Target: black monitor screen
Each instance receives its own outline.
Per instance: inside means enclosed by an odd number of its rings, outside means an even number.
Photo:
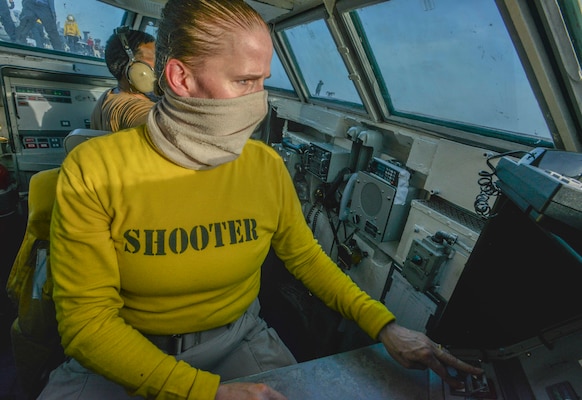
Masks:
[[[582,318],[582,232],[558,223],[543,226],[526,215],[510,200],[502,195],[498,199],[494,208],[496,215],[487,222],[472,252],[450,300],[440,315],[428,330],[429,336],[439,343],[446,344],[453,348],[495,350],[516,344],[534,337],[543,338],[544,332]]]

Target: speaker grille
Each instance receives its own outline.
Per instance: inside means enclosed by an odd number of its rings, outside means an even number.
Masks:
[[[422,204],[457,222],[462,225],[478,233],[482,230],[485,225],[486,221],[473,214],[468,211],[457,206],[443,199],[433,195],[429,200],[417,200]]]
[[[366,172],[360,171],[356,180],[352,196],[351,211],[355,224],[364,232],[371,236],[372,239],[379,242],[387,240],[391,240],[398,235],[398,229],[392,229],[393,225],[389,225],[396,189],[379,178]]]
[[[365,183],[362,188],[361,195],[361,203],[363,211],[369,216],[373,216],[377,215],[380,210],[382,206],[382,193],[377,185],[372,183]]]

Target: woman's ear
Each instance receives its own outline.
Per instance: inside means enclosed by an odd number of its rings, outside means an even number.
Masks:
[[[168,85],[176,95],[183,97],[189,97],[195,83],[189,68],[184,65],[181,61],[171,58],[166,64],[164,71],[166,77],[166,81]]]

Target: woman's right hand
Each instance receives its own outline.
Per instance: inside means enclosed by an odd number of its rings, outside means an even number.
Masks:
[[[285,396],[263,383],[257,383],[235,382],[236,383],[221,384],[218,389],[215,399],[216,400],[288,400]]]

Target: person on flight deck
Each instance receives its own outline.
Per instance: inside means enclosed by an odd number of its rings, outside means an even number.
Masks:
[[[150,34],[140,31],[127,29],[122,32],[113,33],[106,42],[105,53],[105,59],[108,69],[117,81],[117,86],[104,92],[98,100],[92,112],[90,125],[92,129],[112,131],[116,131],[147,123],[147,115],[155,103],[155,98],[151,92],[143,92],[139,90],[153,90],[153,78],[150,82],[152,89],[143,89],[139,83],[136,88],[130,81],[128,72],[135,66],[146,69],[146,76],[141,76],[137,79],[149,79],[147,73],[154,77],[153,69],[155,57],[155,38]],[[125,49],[120,35],[124,35],[134,60],[130,56]]]
[[[356,322],[369,336],[382,342],[389,354],[406,368],[431,369],[455,388],[463,384],[447,373],[447,366],[474,375],[484,371],[462,362],[421,333],[400,326],[386,306],[361,290],[321,248],[306,222],[290,176],[280,155],[266,143],[249,138],[267,114],[268,104],[264,81],[269,77],[273,47],[268,25],[245,0],[169,0],[163,8],[156,44],[157,93],[164,94],[149,114],[147,124],[87,141],[68,154],[59,173],[51,230],[51,262],[57,320],[63,346],[70,359],[52,372],[39,400],[71,398],[129,399],[135,396],[151,399],[285,399],[284,395],[264,384],[225,381],[297,362],[277,334],[259,315],[260,269],[271,246],[290,272],[327,305]]]
[[[20,14],[20,24],[16,30],[16,42],[25,45],[27,44],[26,38],[35,25],[37,20],[40,19],[49,37],[53,49],[62,51],[64,48],[64,44],[58,31],[56,23],[56,13],[54,0],[22,0],[22,10]]]
[[[41,48],[48,48],[49,43],[45,36],[45,32],[41,20],[37,19],[34,24],[29,33],[29,35],[34,41],[36,47]]]
[[[16,27],[10,11],[15,8],[14,0],[0,0],[0,21],[6,33],[11,41],[15,41],[16,37]]]
[[[322,80],[319,80],[319,81],[316,87],[315,94],[317,96],[319,96],[320,95],[321,89],[324,83]]]
[[[102,57],[102,50],[101,43],[101,39],[97,38],[95,41],[93,48],[93,56],[100,58]]]
[[[74,53],[78,53],[80,49],[78,43],[82,38],[80,30],[76,21],[73,15],[69,14],[66,19],[64,26],[64,35],[66,43],[70,51]]]

